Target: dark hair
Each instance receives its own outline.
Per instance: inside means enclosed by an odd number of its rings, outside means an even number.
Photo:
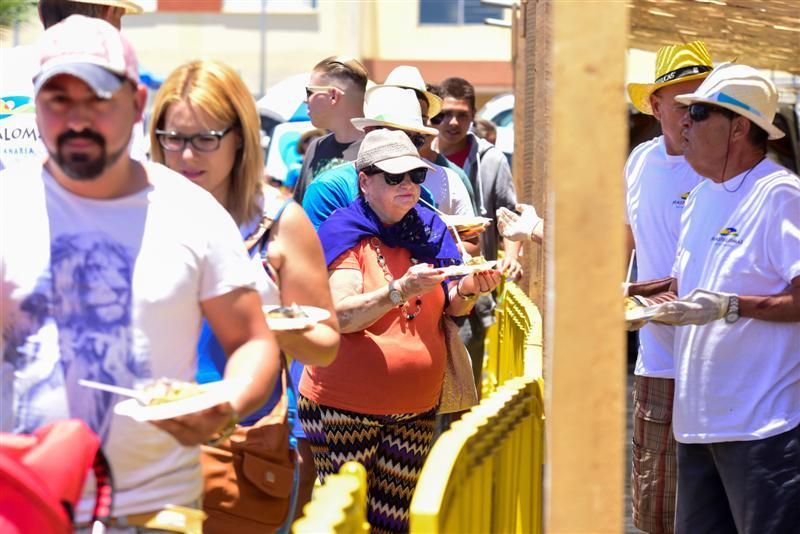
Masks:
[[[754,123],[753,121],[749,121],[750,125],[747,135],[748,142],[756,148],[766,151],[768,143],[768,133],[762,128]]]
[[[114,9],[113,6],[63,0],[39,0],[38,7],[40,17],[45,28],[48,28],[75,14],[83,15],[88,17],[104,19],[109,9]]]
[[[444,98],[441,86],[439,85],[434,84],[426,83],[426,90],[431,93],[440,98]]]
[[[441,84],[442,97],[443,99],[449,97],[458,100],[466,100],[474,114],[475,111],[475,94],[474,87],[465,79],[458,77],[451,77],[444,80]]]
[[[333,78],[345,82],[350,82],[356,86],[360,91],[365,92],[368,79],[368,73],[363,64],[356,59],[351,57],[337,56],[332,56],[322,60],[312,69],[323,73],[329,78]]]

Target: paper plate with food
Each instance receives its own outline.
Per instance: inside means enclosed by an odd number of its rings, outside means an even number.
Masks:
[[[211,383],[201,384],[166,378],[161,378],[141,383],[134,389],[113,387],[119,391],[98,387],[96,382],[80,381],[84,386],[107,390],[131,397],[116,404],[113,411],[117,414],[130,417],[138,421],[152,421],[168,419],[201,411],[231,400],[247,385],[245,381],[233,380],[223,380]]]
[[[295,304],[290,306],[274,305],[265,305],[262,308],[267,320],[267,323],[271,330],[278,331],[303,330],[329,318],[330,314],[328,310],[311,306],[302,306]]]
[[[483,256],[475,256],[466,261],[462,264],[458,265],[453,265],[446,267],[440,270],[448,277],[461,276],[467,275],[476,272],[487,271],[495,268],[497,261],[493,260],[488,262]]]

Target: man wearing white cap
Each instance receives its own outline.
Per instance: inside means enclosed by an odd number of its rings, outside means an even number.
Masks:
[[[678,476],[676,532],[796,532],[800,521],[800,178],[766,158],[767,141],[785,135],[772,124],[778,101],[775,86],[756,69],[727,62],[717,67],[693,93],[676,96],[677,101],[689,107],[682,122],[683,156],[696,171],[706,178],[688,197],[683,215],[671,287],[680,299],[660,305],[655,321],[676,325],[675,354],[675,400],[672,425],[677,442]]]
[[[38,52],[35,46],[22,45],[0,50],[0,62],[3,66],[3,74],[0,78],[0,137],[0,170],[14,163],[43,156],[47,153],[39,140],[40,136],[34,120],[34,98],[31,81],[38,68]],[[39,0],[38,9],[40,19],[45,29],[74,14],[78,14],[105,20],[119,29],[123,15],[142,13],[142,8],[134,2],[127,0]],[[145,155],[140,143],[135,142],[131,145],[138,151],[139,159],[144,159]],[[138,123],[137,140],[143,138],[143,128]]]
[[[632,83],[628,85],[628,93],[633,104],[641,113],[654,116],[660,123],[662,135],[639,145],[631,152],[625,167],[626,205],[626,230],[628,241],[627,261],[635,246],[639,281],[670,277],[680,229],[680,219],[688,193],[703,180],[682,157],[681,121],[687,107],[675,101],[675,96],[695,90],[714,67],[711,58],[702,40],[689,43],[663,46],[657,53],[653,83]],[[674,528],[676,473],[675,442],[672,431],[672,410],[674,391],[674,366],[673,362],[674,326],[650,324],[642,328],[634,373],[631,489],[633,524],[645,532],[672,532]]]
[[[265,401],[279,369],[277,345],[263,318],[253,268],[241,242],[238,231],[228,213],[208,194],[161,165],[140,163],[127,153],[132,125],[142,117],[147,90],[139,83],[135,52],[117,29],[103,20],[74,15],[48,29],[42,36],[40,66],[34,81],[37,121],[48,156],[44,162],[34,161],[0,172],[0,285],[3,361],[0,377],[0,431],[28,433],[56,419],[81,418],[99,435],[116,481],[111,526],[157,528],[177,512],[162,513],[166,505],[194,505],[202,492],[198,446],[220,431],[232,429],[240,416],[252,412]],[[194,413],[176,412],[168,419],[147,423],[135,418],[136,410],[125,416],[114,408],[122,397],[82,386],[82,379],[129,388],[160,377],[191,382],[196,372],[196,342],[204,315],[230,355],[225,377],[234,381],[226,401]],[[92,496],[85,495],[76,517],[86,527]],[[198,511],[183,510],[185,521],[197,520]]]

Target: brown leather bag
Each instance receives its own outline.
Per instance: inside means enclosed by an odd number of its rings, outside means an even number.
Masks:
[[[203,509],[208,515],[203,528],[206,534],[213,533],[261,534],[278,530],[286,521],[291,511],[296,455],[290,444],[290,426],[288,418],[288,368],[282,356],[281,380],[282,396],[274,409],[252,426],[246,427],[238,426],[230,438],[215,446],[203,445],[201,457],[204,479]]]

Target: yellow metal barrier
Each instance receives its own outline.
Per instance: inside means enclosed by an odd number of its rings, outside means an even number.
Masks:
[[[530,378],[518,377],[507,381],[464,416],[437,440],[424,466],[411,504],[410,519],[410,533],[504,532],[541,533],[542,515],[543,405],[538,382]]]
[[[483,400],[437,439],[423,468],[411,505],[410,527],[412,533],[487,532],[542,533],[542,469],[544,454],[544,415],[542,367],[542,321],[538,309],[514,283],[505,283],[499,292],[496,323],[487,335],[487,354],[485,358],[482,386]]]
[[[486,354],[484,359],[481,388],[482,398],[496,389],[497,385],[513,377],[521,376],[537,379],[542,378],[542,319],[538,309],[515,283],[505,282],[498,291],[498,302],[495,314],[496,320],[487,333],[486,340]]]
[[[366,471],[360,463],[351,461],[344,464],[336,475],[332,475],[326,478],[325,484],[316,488],[313,499],[304,508],[304,517],[296,521],[292,526],[292,532],[297,534],[318,533],[369,533],[369,525],[366,519],[367,492]]]

